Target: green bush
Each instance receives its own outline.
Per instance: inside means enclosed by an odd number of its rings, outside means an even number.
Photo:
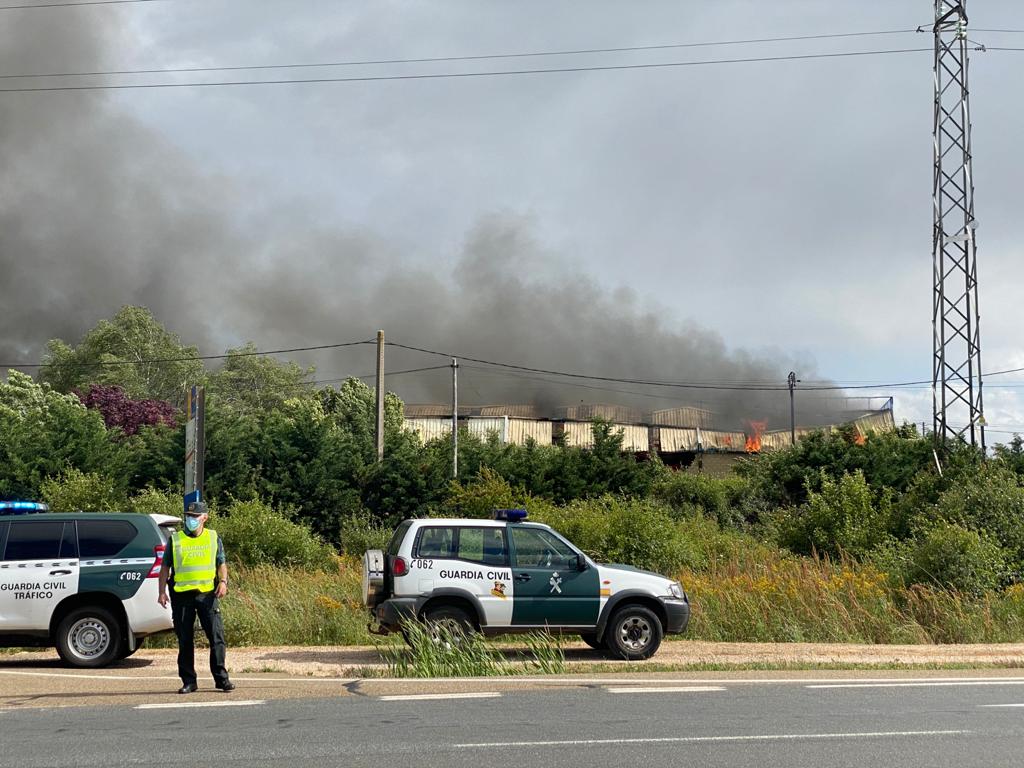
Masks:
[[[670,574],[685,566],[694,567],[702,561],[701,548],[687,537],[682,526],[673,519],[668,508],[652,500],[639,500],[609,495],[597,499],[574,502],[564,507],[543,505],[531,507],[531,517],[552,526],[597,561],[622,563],[646,570]]]
[[[695,511],[716,520],[722,527],[738,526],[744,522],[744,501],[750,492],[750,484],[743,478],[738,476],[716,477],[704,474],[692,474],[680,471],[672,473],[654,487],[654,496],[670,506],[678,516],[689,516]]]
[[[926,519],[943,521],[990,534],[1009,553],[1016,571],[1024,570],[1024,491],[1017,476],[1009,470],[987,467],[981,471],[962,474],[957,481],[942,493],[934,507],[926,509],[923,514]]]
[[[345,554],[356,556],[362,556],[365,551],[372,549],[384,549],[389,541],[392,534],[392,529],[375,521],[367,512],[360,512],[343,519],[340,525],[340,549]]]
[[[802,554],[816,553],[836,557],[844,553],[860,557],[885,540],[888,531],[890,503],[887,497],[876,503],[862,472],[858,470],[852,474],[844,474],[837,481],[822,474],[819,491],[808,489],[808,502],[798,509],[780,512],[777,517],[777,529],[780,543],[795,552]]]
[[[958,525],[940,523],[922,533],[911,549],[905,577],[908,582],[928,583],[976,596],[999,587],[1008,574],[1005,554],[995,538],[985,533],[966,529]]]
[[[128,508],[127,499],[112,479],[99,473],[83,472],[75,468],[70,468],[57,477],[48,478],[41,483],[41,496],[53,512],[99,512],[124,511]]]
[[[480,470],[476,481],[464,485],[457,481],[451,484],[447,497],[442,503],[437,511],[437,516],[446,517],[489,519],[495,509],[526,508],[533,503],[528,494],[520,490],[514,489],[508,481],[492,469],[485,467]]]
[[[128,506],[130,511],[142,514],[160,514],[180,517],[183,513],[183,497],[176,493],[148,488],[129,499]]]
[[[227,556],[236,562],[252,566],[265,564],[320,569],[334,567],[335,552],[332,548],[303,525],[291,520],[260,500],[242,501],[234,500],[229,504],[224,515],[213,515],[209,526],[222,535]]]

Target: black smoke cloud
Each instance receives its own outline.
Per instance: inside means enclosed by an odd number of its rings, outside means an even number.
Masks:
[[[730,350],[719,336],[694,322],[679,323],[692,291],[720,291],[727,307],[728,286],[680,284],[678,306],[651,307],[630,290],[608,291],[584,264],[567,264],[532,239],[530,222],[508,213],[479,221],[454,260],[438,259],[436,266],[411,266],[381,235],[336,230],[312,214],[268,200],[263,208],[229,180],[208,176],[162,137],[123,112],[102,93],[0,94],[0,300],[5,308],[0,353],[5,362],[37,361],[48,338],[77,341],[87,329],[125,304],[142,304],[189,342],[211,352],[251,339],[265,349],[304,346],[371,337],[383,327],[392,341],[468,356],[546,369],[632,379],[720,384],[752,381],[781,387],[791,366],[813,379],[813,365],[777,353],[757,355]],[[612,402],[647,410],[686,403],[714,409],[723,428],[740,428],[746,419],[767,419],[773,428],[788,424],[788,394],[699,388],[677,389],[592,380],[572,382],[553,376],[467,368],[462,371],[462,400],[479,404],[535,402],[547,408],[584,402]],[[58,16],[21,19],[1,32],[0,59],[7,73],[105,66],[122,32],[116,12],[99,11],[71,22]],[[451,392],[447,371],[389,378],[389,386],[410,402],[447,402]],[[322,378],[371,373],[375,354],[370,346],[309,356]],[[801,394],[800,422],[823,423],[837,419],[830,400]],[[386,360],[391,370],[446,363],[445,359],[390,347]],[[675,276],[647,275],[644,280],[679,279]],[[757,322],[758,307],[750,307],[750,322]]]

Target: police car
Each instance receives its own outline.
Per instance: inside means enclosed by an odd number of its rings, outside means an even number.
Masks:
[[[596,563],[549,526],[526,521],[526,510],[497,510],[493,520],[453,519],[419,519],[403,521],[395,530],[386,551],[370,550],[363,557],[363,599],[379,625],[370,629],[381,635],[399,631],[408,619],[491,635],[546,630],[579,635],[590,647],[606,650],[612,657],[630,660],[648,659],[656,652],[665,634],[684,632],[690,616],[688,599],[680,584],[666,577],[627,566]]]
[[[133,654],[147,636],[173,628],[170,609],[158,605],[158,575],[167,538],[180,519],[164,515],[105,513],[50,514],[45,503],[0,501],[0,645],[5,647],[54,646],[66,664],[79,667],[100,667]]]

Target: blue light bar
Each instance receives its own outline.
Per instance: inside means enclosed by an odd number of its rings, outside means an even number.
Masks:
[[[0,501],[0,512],[26,513],[35,512],[45,512],[50,509],[46,503],[22,501]]]
[[[497,509],[493,511],[493,519],[498,520],[502,520],[510,522],[518,522],[526,519],[528,515],[527,510],[523,509]]]

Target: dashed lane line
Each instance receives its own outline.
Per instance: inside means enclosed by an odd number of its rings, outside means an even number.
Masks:
[[[184,702],[178,703],[153,703],[137,705],[132,709],[141,710],[166,709],[193,708],[254,706],[264,704],[266,700],[231,700],[225,701]]]
[[[608,693],[617,694],[640,694],[663,693],[686,693],[717,692],[728,690],[722,686],[651,686],[647,687],[625,686],[610,686],[605,689]]]
[[[1020,708],[1024,707],[1024,703],[1007,703],[1005,704],[994,704],[978,705],[979,708]]]
[[[1018,679],[1008,679],[1004,680],[988,679],[989,680],[906,681],[896,682],[820,684],[806,685],[807,689],[841,689],[864,688],[895,688],[918,687],[943,687],[1024,685],[1024,680]]]
[[[605,746],[647,744],[687,744],[740,742],[863,739],[876,739],[966,735],[972,732],[965,730],[930,730],[926,731],[856,732],[844,733],[786,734],[744,735],[648,738],[592,739],[474,743],[461,743],[452,745],[457,749],[526,748],[573,746]]]
[[[499,692],[465,692],[461,693],[445,693],[423,694],[387,695],[377,697],[382,701],[423,701],[457,699],[474,699],[499,698],[502,694]]]

